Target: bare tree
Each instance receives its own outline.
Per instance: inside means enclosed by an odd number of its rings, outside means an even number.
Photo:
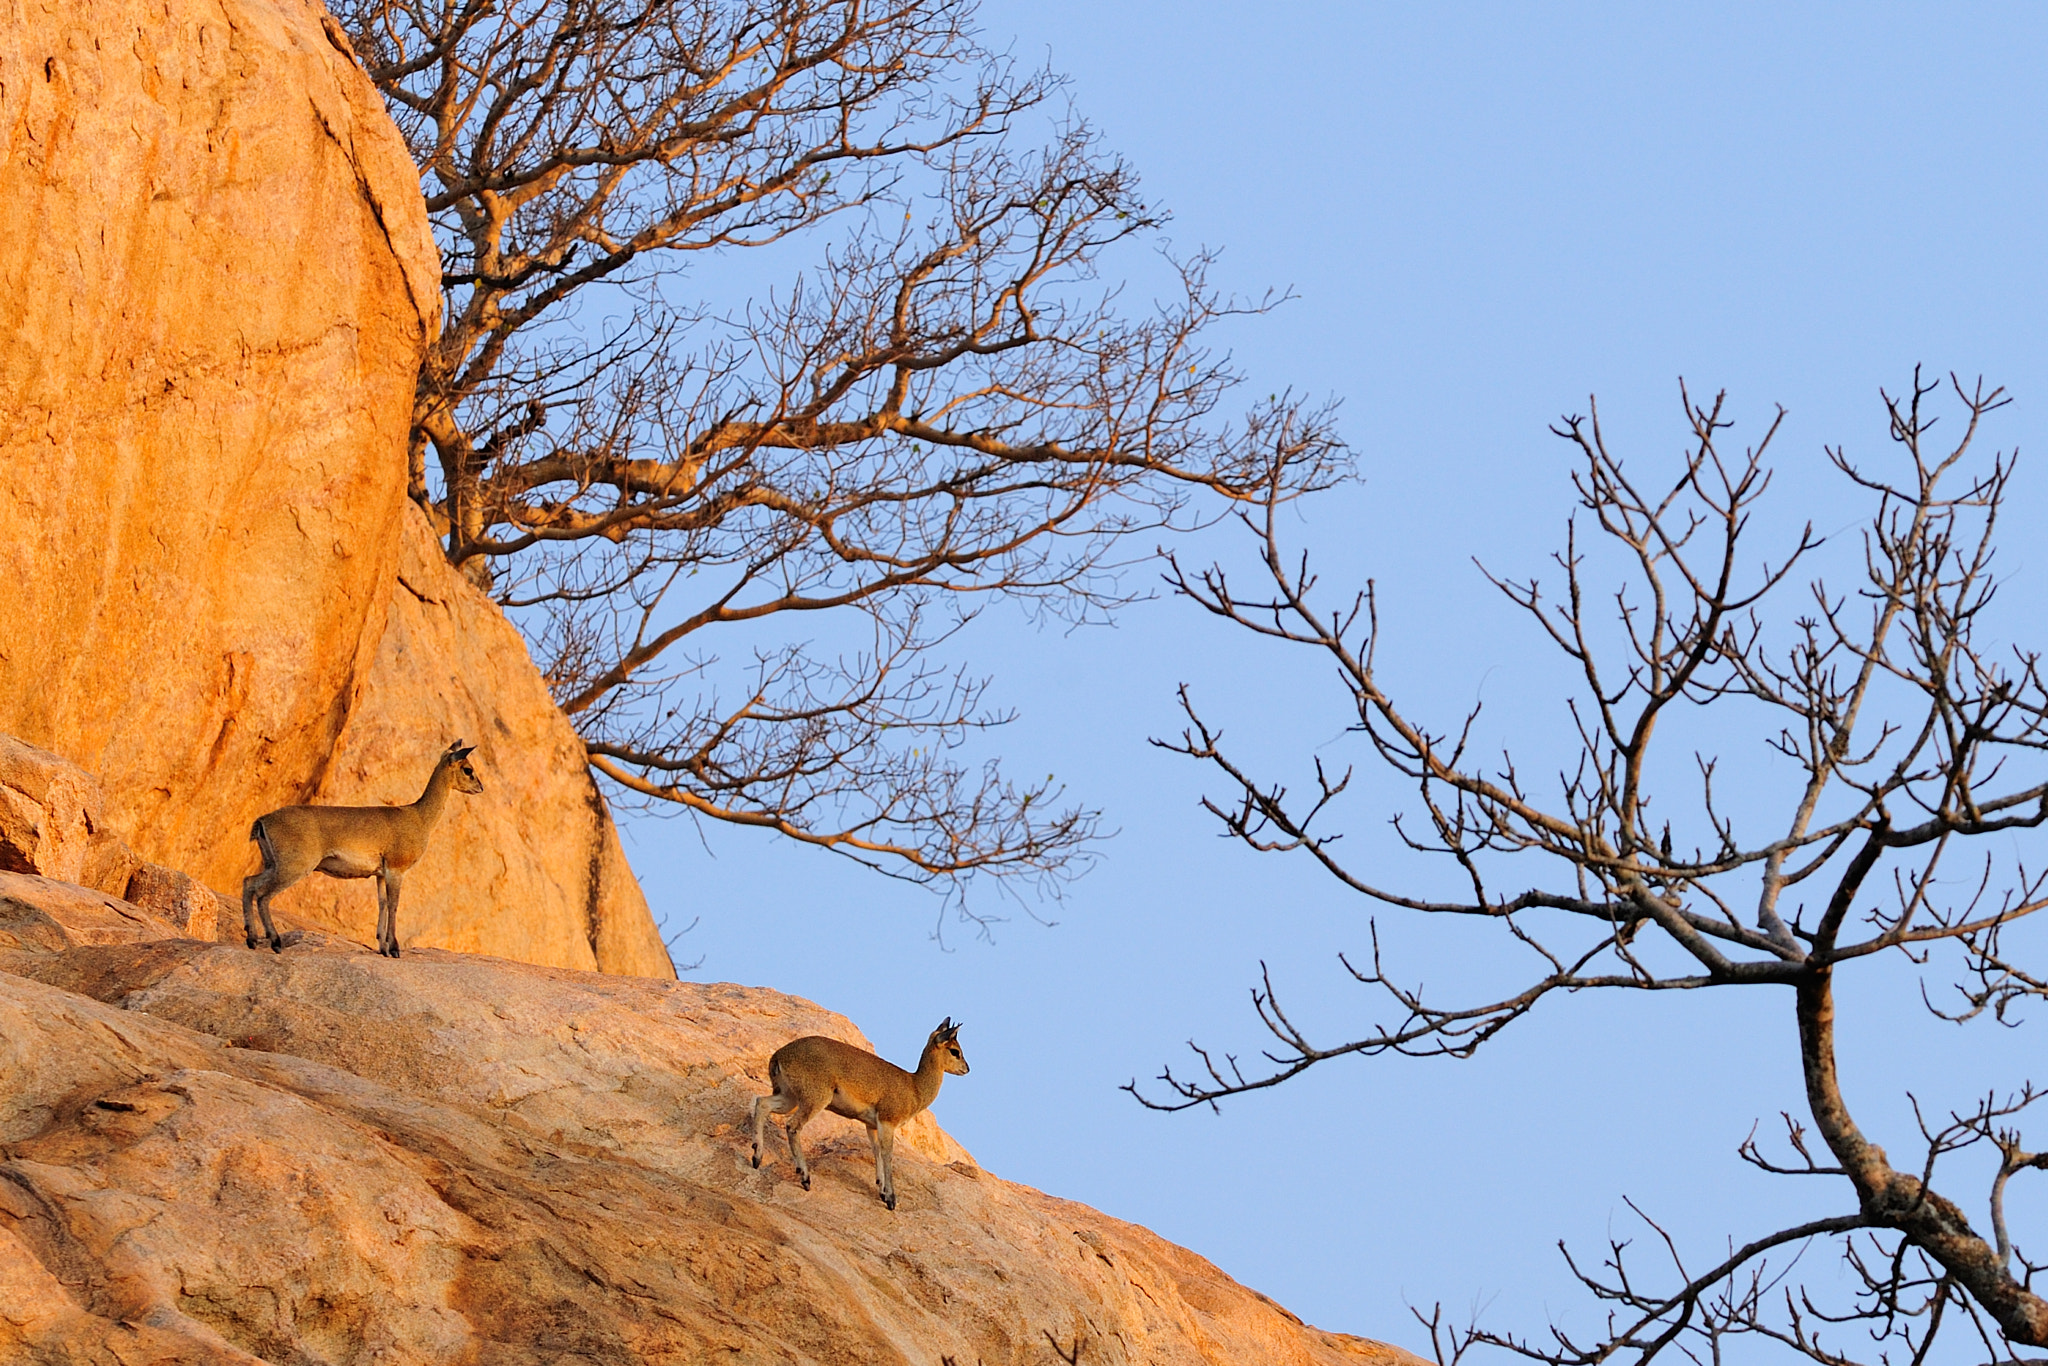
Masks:
[[[1325,412],[1277,396],[1229,428],[1212,419],[1238,376],[1202,342],[1204,328],[1240,307],[1208,287],[1206,256],[1176,261],[1170,302],[1128,311],[1097,275],[1105,251],[1156,239],[1162,219],[1085,123],[1057,106],[1061,82],[982,49],[965,0],[341,0],[337,13],[417,158],[443,259],[446,325],[422,367],[411,429],[411,492],[445,534],[447,553],[521,622],[596,771],[638,798],[788,835],[917,880],[1065,873],[1096,825],[1051,783],[1018,784],[958,757],[968,734],[1008,718],[984,705],[985,682],[941,661],[939,648],[983,601],[1006,599],[1082,619],[1125,602],[1115,547],[1129,535],[1196,520],[1189,498],[1328,483],[1343,463]],[[807,253],[772,289],[713,301],[744,256],[782,262],[793,243]],[[712,651],[720,639],[747,659],[729,670]]]
[[[1664,1268],[1645,1268],[1622,1241],[1571,1271],[1609,1308],[1603,1331],[1584,1341],[1557,1328],[1538,1340],[1425,1318],[1444,1361],[1482,1343],[1562,1366],[1679,1351],[1716,1362],[1733,1339],[1770,1340],[1816,1361],[1924,1360],[1946,1325],[1993,1361],[2048,1344],[2048,1308],[2006,1223],[2007,1182],[2048,1162],[2023,1146],[2019,1121],[2040,1093],[2029,1080],[1946,1116],[1922,1115],[1916,1155],[1898,1166],[1859,1124],[1836,1071],[1836,978],[1889,952],[1952,974],[1958,995],[1921,994],[1941,1018],[2016,1020],[2017,1005],[2048,993],[2048,974],[2011,952],[2009,929],[2048,902],[2011,836],[2048,820],[2048,698],[2035,652],[1986,645],[1994,529],[2014,469],[2009,455],[1975,456],[1981,420],[2006,401],[2001,391],[1951,382],[1962,425],[1937,446],[1932,387],[1916,376],[1910,393],[1884,399],[1898,457],[1873,468],[1831,448],[1832,465],[1871,506],[1857,581],[1846,593],[1805,572],[1819,544],[1810,527],[1766,560],[1748,546],[1778,422],[1739,457],[1722,450],[1723,400],[1684,404],[1692,441],[1672,477],[1653,485],[1610,450],[1595,410],[1553,428],[1574,449],[1579,508],[1557,561],[1564,591],[1555,599],[1535,581],[1489,577],[1569,663],[1577,756],[1550,785],[1472,753],[1478,712],[1439,732],[1381,685],[1374,587],[1327,606],[1304,557],[1282,545],[1276,515],[1286,480],[1277,475],[1266,507],[1241,512],[1261,559],[1257,591],[1242,596],[1225,569],[1170,570],[1172,587],[1219,617],[1332,664],[1346,692],[1345,715],[1376,762],[1416,790],[1420,820],[1394,820],[1407,848],[1444,859],[1456,891],[1438,899],[1389,889],[1340,856],[1328,818],[1353,775],[1317,764],[1305,797],[1248,772],[1182,689],[1188,729],[1165,746],[1213,768],[1227,794],[1206,803],[1228,834],[1258,850],[1306,854],[1353,893],[1400,913],[1488,922],[1532,967],[1517,991],[1474,1003],[1444,1001],[1399,983],[1374,945],[1369,966],[1344,963],[1384,1006],[1376,1020],[1348,1041],[1318,1041],[1288,1016],[1266,976],[1252,1000],[1271,1041],[1256,1069],[1200,1048],[1194,1074],[1164,1073],[1144,1104],[1174,1110],[1273,1086],[1333,1057],[1390,1053],[1466,1058],[1554,994],[1732,989],[1757,992],[1759,1010],[1785,1005],[1805,1082],[1806,1116],[1786,1116],[1783,1147],[1746,1141],[1739,1155],[1765,1171],[1839,1183],[1840,1212],[1734,1242],[1717,1265],[1689,1264],[1678,1240],[1644,1216]],[[1779,762],[1779,806],[1716,799],[1716,754],[1668,750],[1705,707],[1720,738],[1746,731]],[[1792,1265],[1817,1240],[1833,1239],[1846,1260],[1853,1292],[1841,1303],[1799,1281]],[[1981,1144],[1999,1159],[1987,1191],[1954,1193],[1955,1153]],[[1610,597],[1592,579],[1603,554],[1622,569]]]

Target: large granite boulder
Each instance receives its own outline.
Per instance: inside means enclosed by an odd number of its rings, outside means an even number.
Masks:
[[[290,803],[411,801],[449,739],[477,741],[492,791],[455,809],[405,886],[404,939],[564,966],[668,977],[674,972],[572,730],[556,711],[515,630],[437,556],[431,532],[405,495],[406,443],[417,361],[439,322],[439,267],[412,164],[380,101],[322,8],[305,0],[16,0],[0,27],[0,402],[0,729],[98,778],[87,828],[26,831],[31,810],[89,812],[82,798],[0,786],[0,869],[54,873],[113,893],[154,896],[182,927],[211,908],[200,890],[152,875],[144,890],[126,886],[143,863],[180,871],[233,900],[256,859],[248,828],[261,813]],[[375,916],[373,889],[314,878],[282,900],[306,921],[367,938]],[[129,864],[91,863],[117,847]]]
[[[406,434],[418,355],[438,323],[438,265],[410,161],[367,78],[326,37],[320,6],[295,0],[16,0],[0,30],[0,360],[0,649],[0,728],[82,765],[105,780],[112,823],[145,855],[223,887],[241,875],[250,820],[316,785],[380,633],[396,563]]]

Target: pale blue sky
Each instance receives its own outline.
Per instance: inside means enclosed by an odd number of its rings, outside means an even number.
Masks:
[[[1875,454],[1884,444],[1876,387],[1904,385],[1915,362],[1987,376],[2018,396],[1991,436],[2039,452],[2048,399],[2042,226],[2048,10],[2018,6],[1379,6],[987,0],[988,36],[1072,74],[1076,102],[1173,211],[1176,245],[1224,247],[1223,282],[1248,292],[1291,285],[1298,301],[1229,337],[1258,386],[1338,394],[1366,481],[1311,510],[1299,529],[1335,581],[1377,577],[1386,609],[1390,675],[1457,710],[1482,691],[1503,733],[1559,720],[1528,634],[1500,609],[1469,562],[1538,573],[1571,505],[1563,448],[1544,427],[1597,392],[1615,436],[1649,462],[1680,446],[1675,381],[1730,390],[1744,436],[1784,403],[1782,511],[1836,531],[1859,511],[1819,470],[1823,441]],[[1424,1347],[1402,1303],[1491,1301],[1492,1324],[1538,1331],[1550,1312],[1590,1325],[1595,1313],[1560,1274],[1556,1238],[1595,1252],[1634,1196],[1706,1251],[1840,1194],[1774,1185],[1732,1157],[1750,1123],[1798,1102],[1789,1000],[1561,1001],[1471,1063],[1341,1062],[1212,1114],[1146,1114],[1115,1087],[1155,1072],[1191,1034],[1229,1049],[1256,1047],[1244,991],[1266,958],[1302,1012],[1339,1034],[1365,1003],[1339,977],[1333,955],[1365,945],[1365,908],[1304,868],[1218,841],[1196,806],[1204,775],[1145,743],[1174,729],[1173,687],[1187,681],[1234,734],[1299,774],[1310,750],[1342,754],[1340,700],[1310,663],[1258,650],[1177,603],[1135,608],[1115,630],[1036,634],[1011,617],[978,623],[963,648],[1023,716],[1000,743],[1019,773],[1056,772],[1122,832],[1045,928],[1019,917],[987,944],[957,932],[934,944],[931,899],[817,853],[677,821],[635,821],[628,846],[659,914],[700,927],[680,945],[705,976],[790,990],[853,1016],[887,1055],[906,1060],[942,1015],[960,1017],[973,1074],[946,1087],[937,1117],[994,1171],[1154,1227],[1319,1325]],[[1892,1129],[1908,1085],[1959,1099],[1982,1078],[2017,1082],[2028,1039],[1938,1028],[1918,1016],[1911,976],[1846,1009],[1851,1090]],[[2019,628],[2040,623],[2038,555],[2048,468],[2026,460],[2003,563]],[[1485,979],[1494,944],[1381,919],[1393,948],[1432,983]],[[1366,786],[1350,822],[1363,857],[1403,793]],[[2024,1194],[2020,1222],[2042,1233],[2048,1203]]]

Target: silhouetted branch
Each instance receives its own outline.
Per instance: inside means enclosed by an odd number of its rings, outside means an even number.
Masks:
[[[981,683],[937,662],[945,641],[985,600],[1011,599],[1057,619],[1099,619],[1131,598],[1121,576],[1131,535],[1189,528],[1238,501],[1325,487],[1347,470],[1331,408],[1278,392],[1231,422],[1220,416],[1241,378],[1205,339],[1216,322],[1279,302],[1226,298],[1208,284],[1206,255],[1170,261],[1171,293],[1154,307],[1127,308],[1099,277],[1108,261],[1158,239],[1164,216],[1085,122],[1059,109],[1063,82],[981,48],[969,0],[775,0],[342,0],[336,9],[417,159],[443,260],[445,325],[422,365],[411,426],[411,492],[445,537],[446,554],[511,610],[603,776],[653,806],[782,833],[918,881],[1020,876],[1050,887],[1087,864],[1094,814],[1046,807],[1053,790],[935,758],[1006,716],[980,707]],[[690,297],[688,267],[795,240],[811,246],[781,288],[722,302]],[[745,644],[736,675],[710,649],[716,640]]]
[[[1734,1337],[1773,1342],[1815,1362],[1847,1362],[1840,1327],[1868,1332],[1883,1359],[1924,1360],[1943,1323],[1966,1323],[1994,1358],[2048,1343],[2048,1311],[2006,1225],[2009,1180],[2048,1161],[2023,1147],[2016,1120],[2038,1097],[2031,1082],[1936,1119],[1914,1103],[1923,1160],[1903,1170],[1857,1124],[1835,1068],[1835,976],[1888,949],[1927,965],[1938,948],[1961,958],[1960,1007],[1926,1006],[1942,1019],[2017,1022],[2019,1004],[2048,994],[2048,976],[2014,960],[2004,931],[2048,906],[2048,877],[2018,860],[2010,836],[2048,822],[2048,696],[2036,652],[1978,643],[1994,597],[1993,539],[2014,466],[2007,454],[1969,465],[1982,420],[2007,402],[2001,390],[1949,380],[1964,423],[1948,444],[1933,444],[1932,385],[1916,375],[1910,394],[1883,397],[1898,461],[1881,473],[1830,449],[1831,463],[1872,506],[1852,593],[1792,578],[1822,548],[1810,525],[1762,557],[1747,544],[1783,412],[1739,455],[1724,449],[1725,403],[1680,394],[1692,441],[1673,472],[1654,482],[1611,450],[1595,406],[1552,429],[1573,449],[1579,514],[1566,528],[1555,597],[1539,579],[1486,575],[1577,675],[1563,711],[1579,749],[1547,792],[1524,782],[1511,751],[1481,765],[1471,753],[1477,709],[1439,729],[1381,682],[1378,587],[1329,599],[1302,553],[1282,544],[1285,478],[1236,516],[1252,539],[1256,592],[1219,563],[1196,572],[1169,555],[1165,579],[1174,592],[1263,640],[1309,652],[1339,680],[1345,721],[1370,761],[1414,790],[1416,814],[1394,816],[1393,833],[1407,851],[1446,860],[1457,898],[1419,896],[1363,875],[1332,827],[1358,795],[1357,771],[1317,755],[1301,791],[1253,773],[1181,688],[1186,729],[1160,746],[1206,765],[1223,790],[1204,803],[1226,834],[1259,853],[1306,854],[1346,889],[1394,912],[1493,923],[1532,963],[1521,990],[1451,1007],[1389,978],[1374,926],[1371,968],[1342,964],[1383,1008],[1346,1042],[1316,1042],[1283,1009],[1263,963],[1253,1013],[1274,1043],[1253,1067],[1196,1043],[1192,1074],[1162,1070],[1163,1097],[1126,1087],[1150,1108],[1178,1109],[1276,1085],[1344,1054],[1468,1057],[1557,991],[1790,988],[1809,1114],[1784,1118],[1791,1159],[1768,1157],[1750,1133],[1738,1155],[1760,1171],[1845,1182],[1855,1210],[1752,1239],[1704,1272],[1690,1273],[1676,1240],[1648,1218],[1677,1283],[1657,1289],[1634,1273],[1619,1241],[1599,1269],[1568,1262],[1590,1294],[1615,1306],[1601,1333],[1582,1342],[1553,1327],[1546,1343],[1425,1318],[1441,1362],[1481,1343],[1561,1366],[1588,1366],[1627,1351],[1643,1362],[1671,1347],[1714,1361]],[[1717,755],[1662,756],[1685,708],[1762,720],[1756,736],[1784,765],[1775,798],[1736,812],[1716,800]],[[1768,1253],[1834,1238],[1859,1288],[1847,1306],[1822,1306]],[[1987,1142],[2001,1154],[1986,1203],[1988,1240],[1936,1185],[1943,1158]],[[1652,787],[1686,771],[1699,778],[1690,802]],[[1598,589],[1594,564],[1620,566],[1619,585]]]

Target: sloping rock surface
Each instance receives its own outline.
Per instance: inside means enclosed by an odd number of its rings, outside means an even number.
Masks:
[[[774,1046],[809,1031],[865,1042],[844,1018],[766,990],[602,976],[424,950],[395,962],[311,932],[282,955],[178,940],[7,953],[0,977],[0,1360],[33,1362],[554,1363],[1048,1363],[1076,1351],[1089,1363],[1412,1364],[1398,1349],[1317,1330],[1151,1233],[986,1174],[925,1115],[901,1134],[896,1214],[875,1199],[866,1140],[856,1124],[824,1116],[807,1129],[817,1182],[804,1193],[782,1155],[760,1172],[749,1166],[745,1116]]]

